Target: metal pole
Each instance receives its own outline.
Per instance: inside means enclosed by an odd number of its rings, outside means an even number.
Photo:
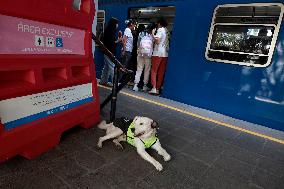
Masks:
[[[122,80],[120,85],[117,88],[117,93],[119,93],[127,84],[134,76],[133,73],[129,72],[126,77],[125,80]],[[111,101],[112,97],[112,93],[101,103],[100,108],[101,110]]]
[[[115,66],[114,71],[113,85],[112,90],[111,108],[110,115],[110,122],[113,122],[115,120],[116,104],[117,99],[118,85],[118,80],[119,70],[118,66]]]
[[[112,90],[112,94],[107,97],[100,106],[101,110],[111,99],[111,106],[110,117],[110,121],[113,122],[115,118],[116,107],[117,95],[120,90],[126,85],[128,81],[130,81],[133,76],[133,71],[126,69],[119,61],[105,46],[92,32],[92,38],[95,42],[97,46],[98,44],[104,54],[110,58],[115,65],[114,72],[113,85]],[[125,74],[125,78],[122,82],[120,86],[118,86],[118,81],[119,71],[123,72]]]

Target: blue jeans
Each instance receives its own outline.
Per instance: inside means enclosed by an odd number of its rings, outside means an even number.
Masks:
[[[131,58],[132,56],[132,52],[130,52],[126,51],[124,55],[122,57],[122,63],[126,68],[130,69]]]
[[[127,51],[126,51],[124,55],[122,57],[122,65],[126,67],[124,68],[130,69],[131,65],[130,67],[132,53]],[[119,81],[121,82],[125,79],[125,75],[123,72],[122,75],[119,75]]]
[[[114,64],[105,54],[104,57],[104,62],[105,62],[101,77],[101,79],[100,83],[102,84],[106,84],[108,81],[110,75],[111,77],[111,82],[113,82],[114,70],[115,65]]]

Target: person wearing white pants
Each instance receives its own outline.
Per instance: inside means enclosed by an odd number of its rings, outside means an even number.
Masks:
[[[138,85],[140,81],[140,79],[144,68],[144,75],[143,84],[144,82],[143,91],[145,91],[145,93],[148,89],[146,85],[148,84],[149,78],[151,67],[151,57],[146,57],[148,56],[142,57],[143,56],[138,56],[137,59],[137,69],[135,77],[135,81],[134,82],[135,84],[133,89],[134,91],[138,91]]]
[[[135,84],[133,88],[134,91],[138,91],[138,83],[139,85],[141,75],[144,68],[144,82],[143,91],[147,92],[148,89],[147,86],[151,69],[151,60],[153,49],[153,43],[154,39],[151,33],[151,28],[149,27],[144,31],[140,32],[138,39],[138,48],[137,65],[137,69],[134,82]]]

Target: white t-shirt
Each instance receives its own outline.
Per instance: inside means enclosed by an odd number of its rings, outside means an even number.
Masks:
[[[153,54],[153,56],[164,57],[168,57],[168,47],[169,49],[168,45],[169,41],[167,31],[167,29],[163,27],[157,30],[157,35],[156,33],[155,38],[160,38],[160,42],[159,44],[155,44]]]
[[[124,36],[128,36],[127,37],[125,48],[125,51],[132,52],[133,48],[133,36],[131,30],[128,28],[126,28],[124,32]]]

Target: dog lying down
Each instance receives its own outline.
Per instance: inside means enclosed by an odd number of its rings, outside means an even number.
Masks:
[[[157,137],[157,130],[158,124],[153,120],[147,117],[141,117],[137,116],[132,120],[128,120],[130,119],[124,117],[116,119],[113,123],[107,124],[104,120],[97,126],[101,129],[106,129],[106,135],[99,138],[98,144],[97,144],[99,148],[102,148],[102,143],[108,139],[112,139],[116,146],[122,149],[124,148],[120,143],[121,141],[125,141],[132,145],[136,147],[138,153],[141,157],[155,166],[158,171],[162,171],[163,168],[161,164],[148,154],[145,150],[147,148],[151,148],[157,151],[159,155],[163,156],[165,161],[169,161],[172,157],[162,147],[158,138]]]

